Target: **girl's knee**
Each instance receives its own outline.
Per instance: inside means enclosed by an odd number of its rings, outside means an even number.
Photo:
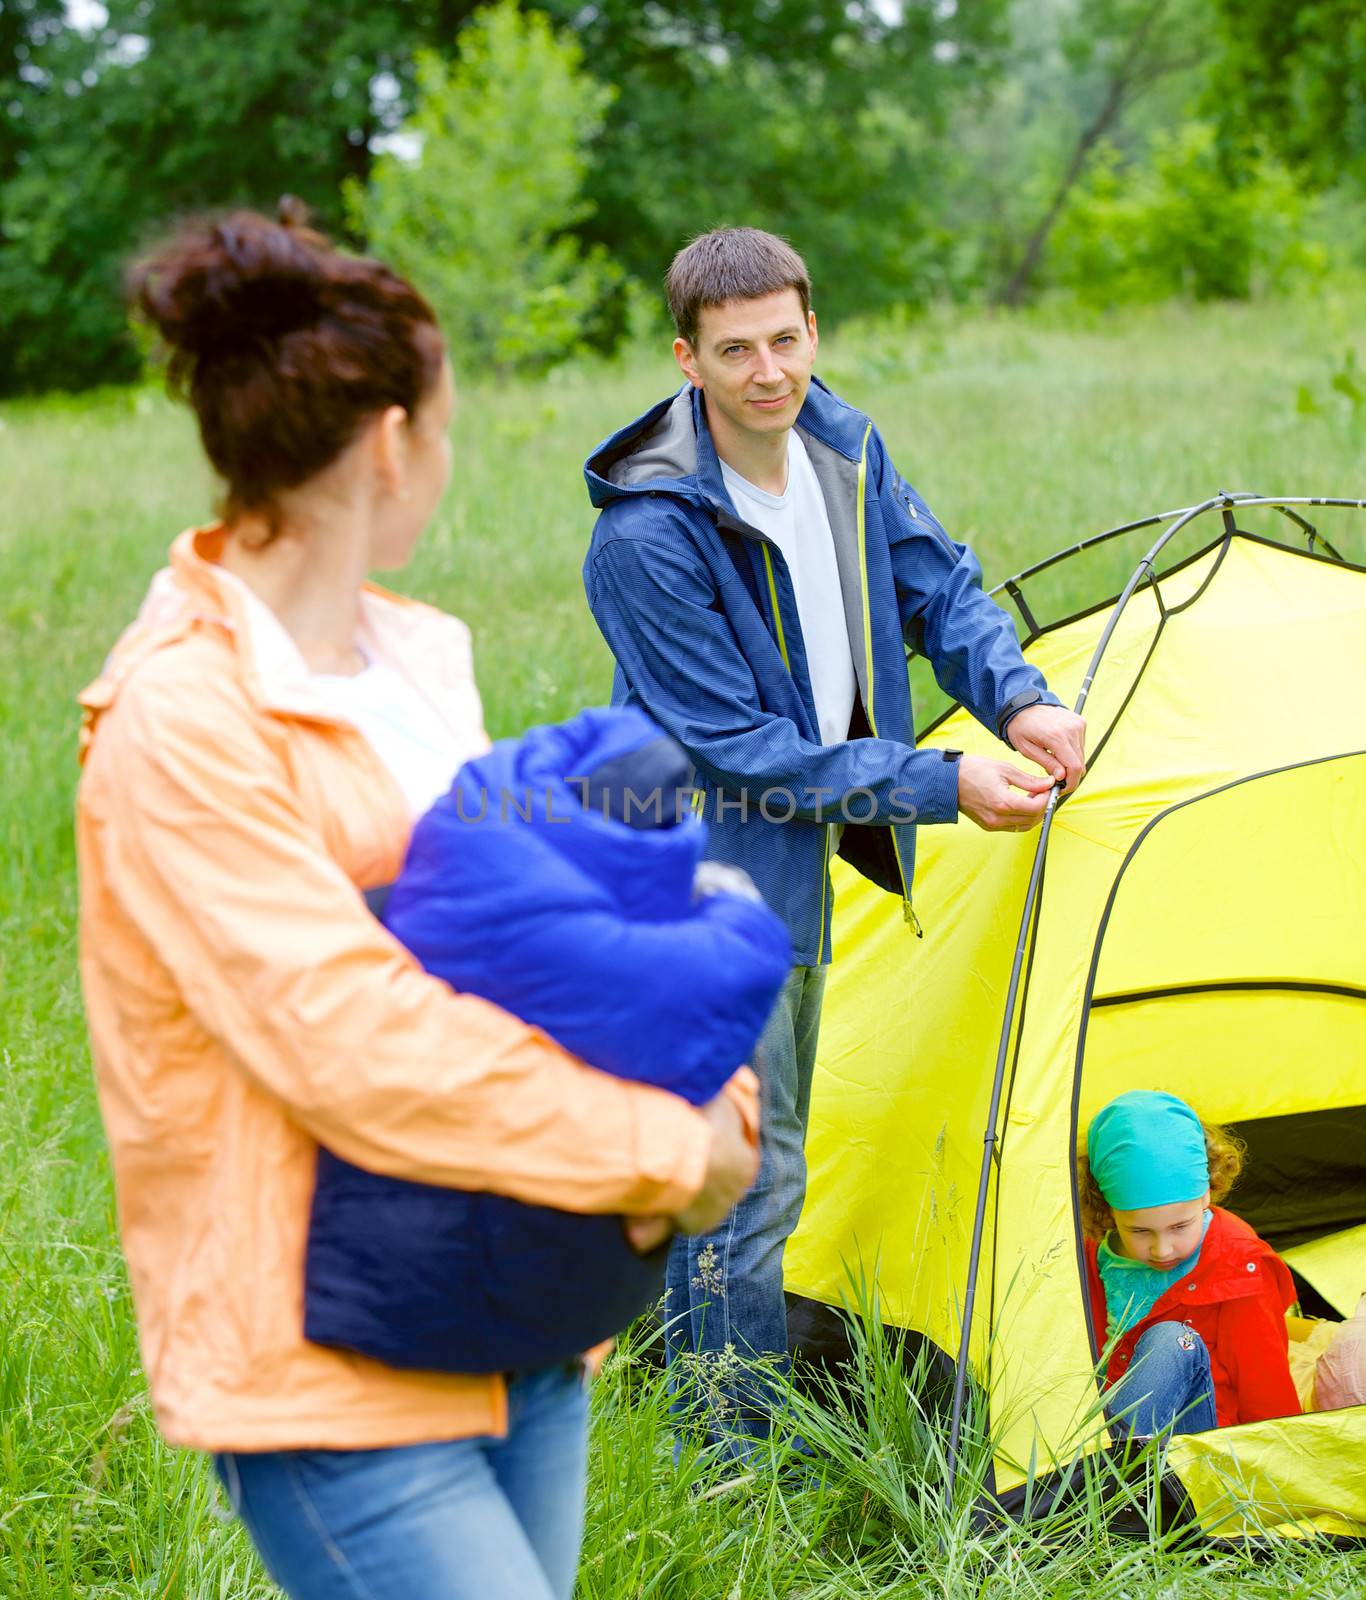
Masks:
[[[1164,1321],[1155,1324],[1144,1332],[1137,1341],[1134,1354],[1136,1360],[1140,1355],[1152,1352],[1176,1358],[1195,1355],[1204,1351],[1203,1342],[1198,1332],[1186,1323]]]

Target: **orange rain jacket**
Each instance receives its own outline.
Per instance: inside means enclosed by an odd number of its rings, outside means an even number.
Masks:
[[[710,1127],[678,1097],[593,1070],[511,1015],[428,976],[367,911],[360,892],[396,876],[413,821],[400,790],[362,735],[311,705],[307,667],[274,613],[213,560],[223,535],[214,528],[182,534],[140,613],[81,702],[86,710],[77,810],[81,966],[100,1100],[108,1135],[145,1368],[160,1426],[170,1442],[207,1449],[366,1448],[504,1431],[507,1412],[502,1378],[403,1372],[302,1339],[303,1256],[317,1142],[374,1171],[588,1212],[675,1213],[700,1189],[709,1155]],[[458,756],[487,748],[465,625],[428,607],[367,586],[362,599],[362,638],[371,654],[404,674],[448,720]],[[746,1071],[731,1089],[754,1128],[755,1081]]]

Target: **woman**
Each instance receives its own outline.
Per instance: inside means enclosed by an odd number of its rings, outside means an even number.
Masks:
[[[581,1533],[586,1402],[579,1365],[485,1377],[401,1371],[302,1338],[304,1242],[318,1142],[376,1172],[582,1211],[668,1219],[688,1233],[716,1224],[754,1174],[752,1080],[739,1080],[700,1113],[673,1096],[591,1070],[512,1016],[428,977],[366,910],[361,892],[396,876],[412,823],[468,757],[487,749],[466,629],[454,619],[366,584],[366,571],[405,563],[447,482],[453,387],[441,337],[426,301],[384,265],[340,255],[298,224],[246,214],[191,224],[134,274],[135,301],[169,347],[171,381],[189,394],[208,456],[226,486],[222,522],[180,535],[140,614],[82,700],[87,712],[78,811],[83,982],[148,1382],[167,1439],[209,1452],[271,1572],[292,1597],[568,1597]]]

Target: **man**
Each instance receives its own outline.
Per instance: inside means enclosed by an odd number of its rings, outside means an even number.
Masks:
[[[600,445],[585,468],[592,502],[601,509],[583,573],[590,607],[617,661],[613,702],[640,705],[686,748],[697,769],[699,808],[711,825],[709,854],[745,869],[788,925],[796,963],[759,1048],[764,1111],[760,1174],[752,1190],[716,1233],[674,1241],[668,1269],[669,1359],[691,1352],[702,1358],[699,1390],[715,1434],[740,1451],[767,1429],[765,1385],[743,1361],[782,1366],[787,1350],[781,1252],[800,1212],[805,1187],[804,1139],[826,967],[831,957],[829,856],[837,850],[911,909],[915,823],[953,823],[960,811],[986,830],[1024,831],[1038,824],[1053,784],[1073,788],[1084,772],[1084,722],[1060,706],[1037,671],[1024,663],[1010,619],[982,592],[975,556],[949,537],[893,466],[873,424],[811,375],[819,341],[806,266],[784,241],[755,229],[721,229],[694,240],[676,256],[666,280],[684,388]],[[1048,776],[1031,775],[1004,761],[939,750],[915,751],[905,644],[927,655],[942,686]]]

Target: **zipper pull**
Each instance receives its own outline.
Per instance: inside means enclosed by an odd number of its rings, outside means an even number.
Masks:
[[[915,936],[919,939],[923,939],[924,935],[923,928],[917,916],[909,899],[903,900],[904,921],[914,930]]]

